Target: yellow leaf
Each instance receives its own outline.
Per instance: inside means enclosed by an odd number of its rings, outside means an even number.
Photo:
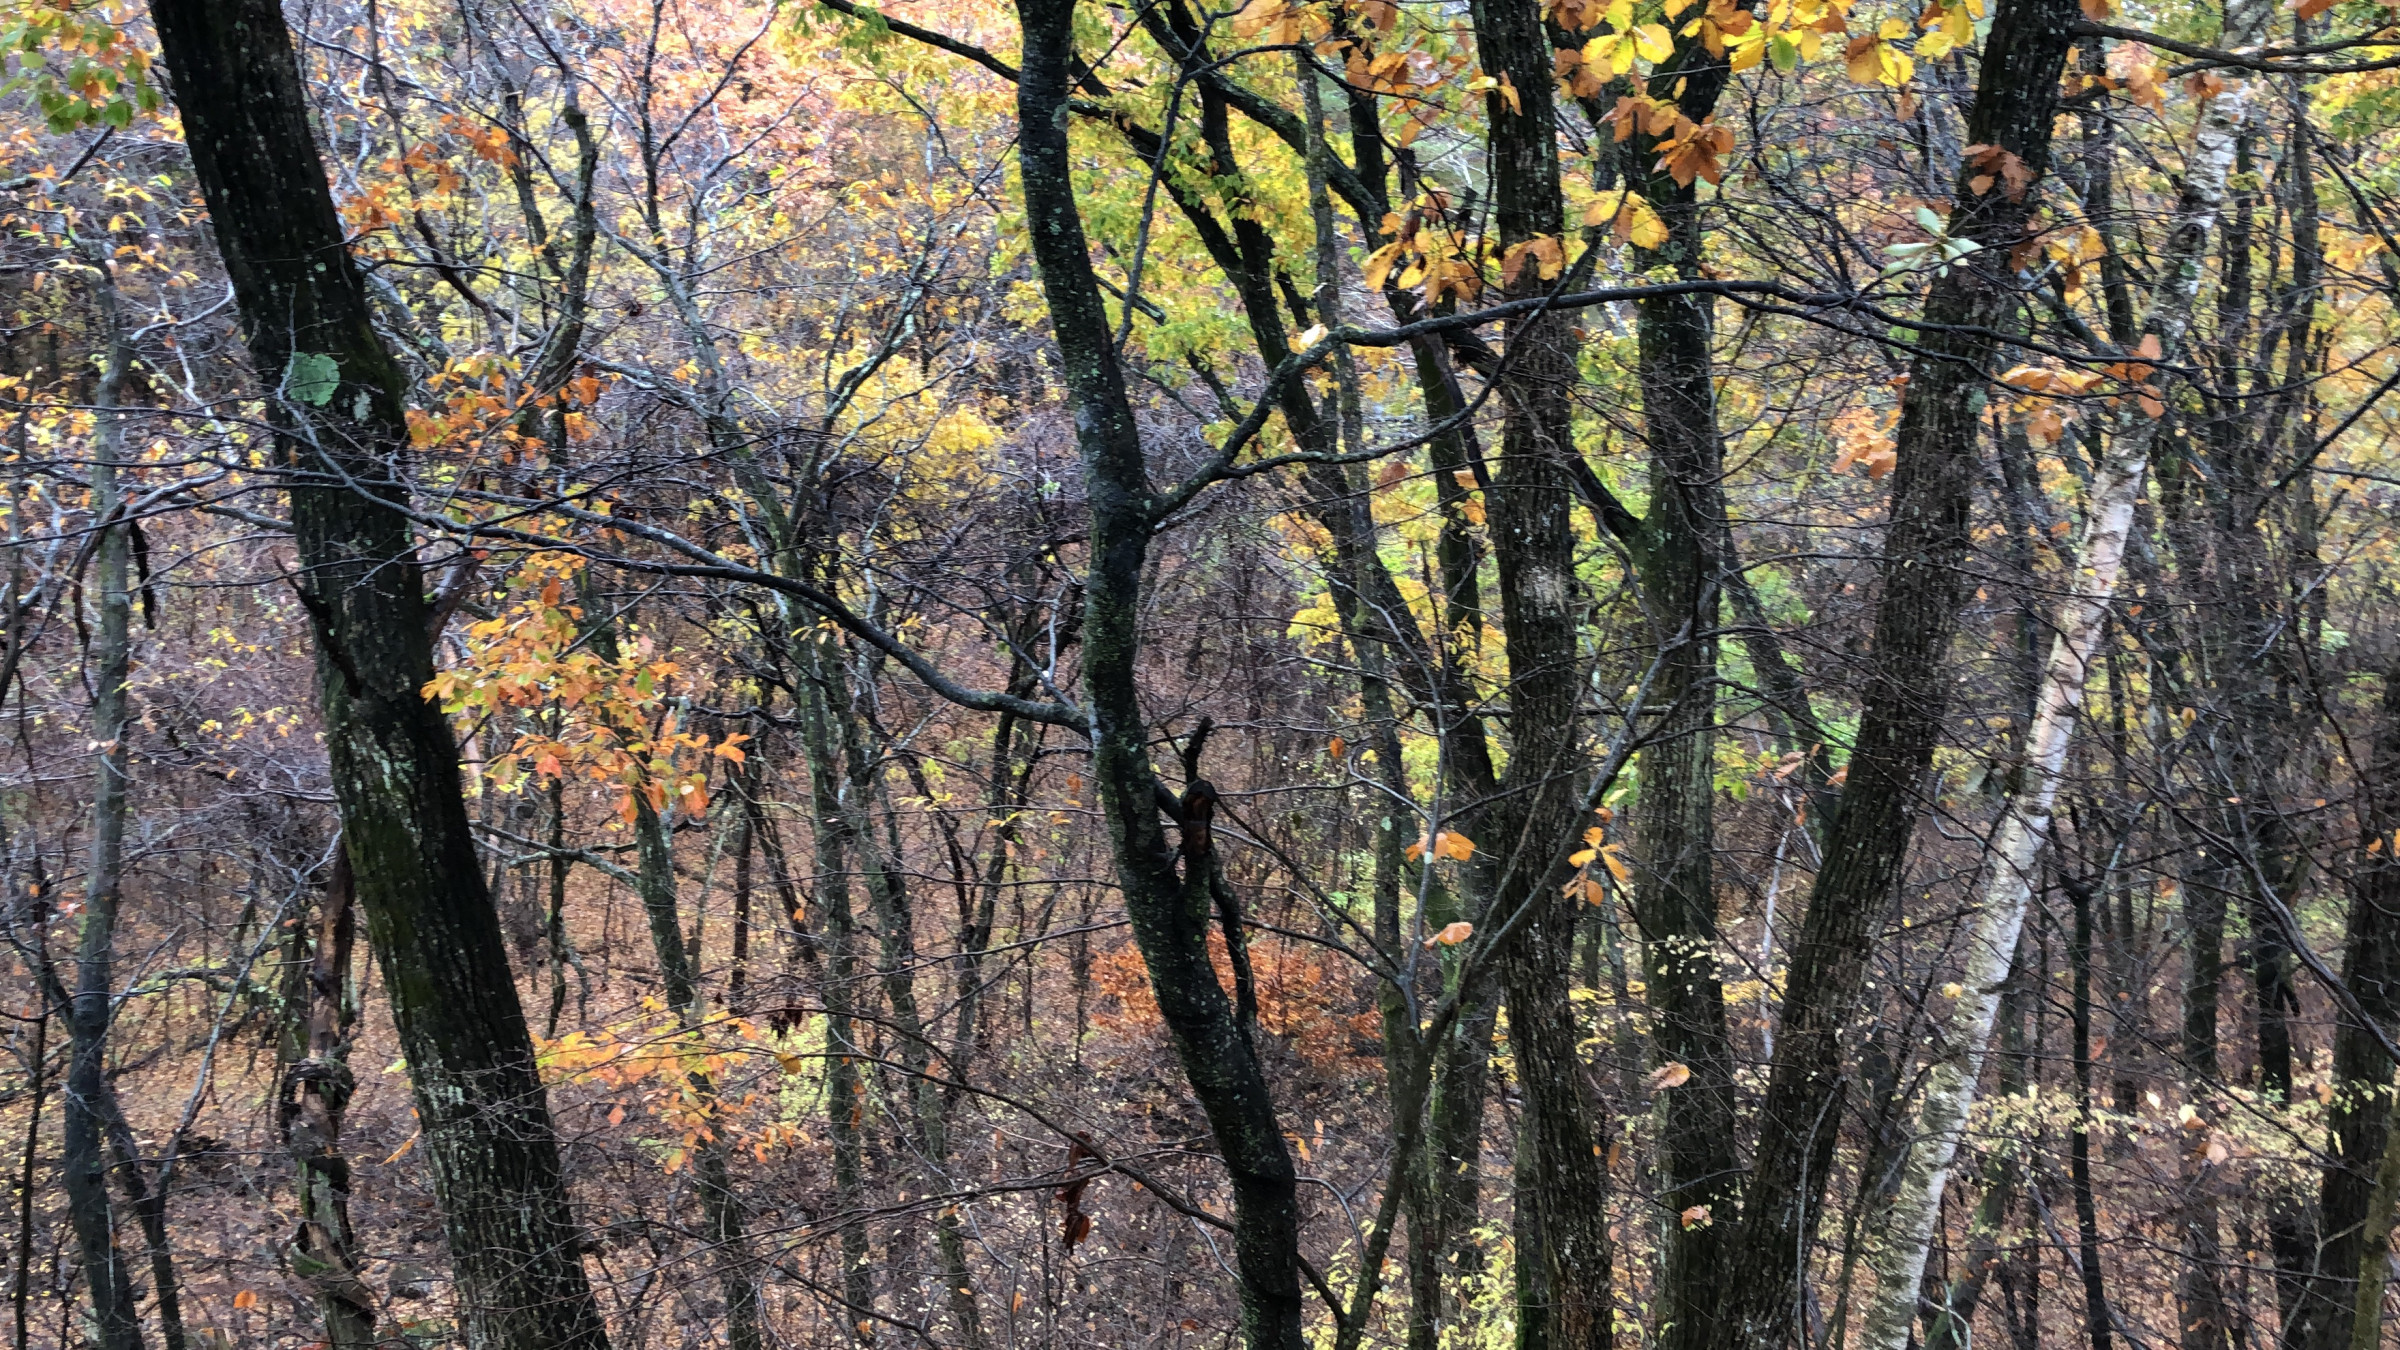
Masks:
[[[1571,854],[1569,859],[1570,865],[1578,868],[1588,865],[1597,857],[1597,850],[1588,848]]]
[[[1642,59],[1654,62],[1663,61],[1671,55],[1673,47],[1672,37],[1664,25],[1654,23],[1642,25],[1633,31],[1638,53]]]
[[[1614,879],[1620,884],[1631,884],[1631,872],[1619,854],[1617,845],[1612,844],[1604,847],[1600,850],[1601,859]]]

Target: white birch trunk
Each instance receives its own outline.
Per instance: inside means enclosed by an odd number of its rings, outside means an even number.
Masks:
[[[1864,1325],[1866,1350],[1903,1350],[1916,1316],[1925,1260],[1983,1067],[2000,997],[2032,896],[2037,856],[2047,838],[2089,666],[2116,588],[2138,496],[2159,422],[2127,397],[2117,414],[2105,457],[2092,481],[2076,576],[2055,615],[2056,636],[2037,695],[2023,772],[2000,817],[1963,985],[1945,1030],[1944,1057],[1931,1067],[1908,1159],[1882,1240],[1868,1256],[1874,1287]],[[2143,329],[2169,357],[2179,349],[2194,308],[2205,263],[2205,246],[2221,209],[2246,99],[2238,84],[2204,108],[2158,285]]]

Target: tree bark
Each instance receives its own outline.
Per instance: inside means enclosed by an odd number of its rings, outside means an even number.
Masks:
[[[1924,310],[1929,323],[1959,326],[1925,333],[1904,398],[1869,682],[1840,806],[1795,944],[1723,1322],[1711,1344],[1729,1350],[1771,1350],[1785,1342],[1804,1292],[1807,1254],[1818,1220],[1845,1088],[1840,1033],[1858,1011],[1871,945],[1869,923],[1883,910],[1902,870],[1919,811],[1918,786],[1939,736],[1948,700],[1947,654],[1962,606],[1972,487],[1994,339],[2020,303],[2020,285],[2006,261],[2025,236],[2032,193],[2013,201],[2002,183],[1978,194],[1962,173],[1950,230],[1982,247],[1933,281]],[[2076,8],[2064,0],[2008,0],[1998,6],[1985,48],[1968,139],[2012,153],[2037,180],[2049,167],[2052,121]]]
[[[308,130],[307,104],[289,34],[274,0],[160,0],[152,7],[196,168],[259,378],[272,386],[271,413],[287,474],[300,570],[294,582],[315,625],[320,703],[346,846],[411,1075],[427,1163],[445,1216],[466,1341],[475,1350],[598,1350],[607,1341],[582,1265],[551,1121],[495,909],[477,863],[450,728],[420,691],[433,674],[427,607],[395,460],[408,448],[400,372],[377,336]]]
[[[1553,1350],[1593,1350],[1613,1343],[1614,1310],[1604,1148],[1578,1047],[1580,1028],[1569,997],[1579,901],[1558,892],[1546,860],[1583,826],[1577,771],[1585,757],[1578,704],[1585,685],[1578,635],[1581,587],[1574,574],[1571,517],[1577,495],[1568,393],[1576,374],[1575,342],[1565,316],[1536,312],[1510,320],[1499,393],[1504,408],[1501,453],[1486,496],[1507,646],[1513,751],[1496,800],[1476,815],[1484,841],[1475,875],[1494,921],[1520,924],[1498,953],[1511,1048],[1524,1098],[1524,1140],[1532,1167],[1519,1169],[1518,1207],[1531,1210],[1539,1244],[1518,1252],[1519,1263],[1536,1263],[1542,1280],[1519,1285],[1548,1300],[1539,1320]],[[1485,94],[1494,216],[1502,249],[1565,242],[1552,59],[1545,21],[1533,0],[1477,0],[1471,10],[1483,68],[1510,86]],[[1539,295],[1547,285],[1528,258],[1510,290],[1511,297]]]
[[[2124,404],[2087,492],[2087,521],[2076,552],[2075,579],[2054,618],[2055,641],[2038,693],[2018,781],[2002,808],[1960,998],[1954,1002],[1941,1056],[1932,1066],[1888,1238],[1871,1259],[1878,1289],[1865,1326],[1868,1350],[1901,1350],[1911,1337],[1923,1272],[1941,1199],[1976,1093],[1997,1007],[2034,889],[2037,856],[2047,841],[2092,660],[2105,629],[2152,446],[2163,419]],[[2203,111],[2173,225],[2159,261],[2160,284],[2142,328],[2164,353],[2181,351],[2197,296],[2207,243],[2225,199],[2243,102],[2238,91],[2212,101]]]
[[[1245,1339],[1252,1347],[1300,1350],[1302,1335],[1296,1176],[1261,1066],[1209,961],[1207,938],[1214,917],[1205,864],[1179,869],[1160,819],[1162,788],[1147,757],[1148,732],[1137,692],[1143,562],[1156,520],[1143,447],[1099,292],[1076,199],[1065,117],[1073,63],[1073,0],[1018,0],[1024,55],[1018,83],[1021,170],[1029,240],[1040,274],[1076,422],[1090,522],[1083,640],[1092,770],[1132,928],[1180,1065],[1207,1119],[1233,1186],[1235,1251]]]
[[[349,1211],[352,1173],[341,1147],[343,1122],[355,1082],[348,1062],[357,1012],[349,984],[355,938],[354,881],[345,850],[338,847],[323,895],[313,955],[305,971],[305,1036],[301,1057],[285,1067],[278,1114],[282,1137],[295,1165],[301,1224],[283,1252],[288,1267],[312,1288],[323,1320],[328,1350],[370,1350],[377,1344],[374,1294],[363,1281]]]
[[[92,477],[92,509],[100,536],[94,556],[97,621],[91,644],[93,702],[90,739],[96,747],[92,811],[93,840],[78,942],[76,985],[69,1010],[70,1054],[63,1115],[62,1164],[69,1209],[92,1302],[92,1321],[102,1350],[137,1350],[143,1341],[127,1259],[117,1246],[104,1139],[108,1115],[107,1040],[113,1013],[113,944],[120,906],[127,806],[131,548],[119,475],[123,417],[115,406],[132,355],[116,319],[113,283],[102,264],[102,301],[112,334],[96,399],[102,410]]]

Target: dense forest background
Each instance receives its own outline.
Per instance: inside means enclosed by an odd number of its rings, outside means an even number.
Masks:
[[[1099,1346],[2359,1350],[2390,1343],[2400,1002],[2400,10],[2376,0],[1909,0],[904,0],[0,0],[0,1173],[0,1338],[45,1347]]]

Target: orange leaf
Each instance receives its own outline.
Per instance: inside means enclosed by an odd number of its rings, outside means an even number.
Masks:
[[[258,1297],[255,1291],[245,1289],[236,1293],[232,1304],[236,1309],[245,1310],[256,1308],[258,1302]]]
[[[1648,1089],[1654,1092],[1681,1086],[1692,1077],[1690,1067],[1680,1062],[1669,1062],[1656,1069],[1647,1078]]]

